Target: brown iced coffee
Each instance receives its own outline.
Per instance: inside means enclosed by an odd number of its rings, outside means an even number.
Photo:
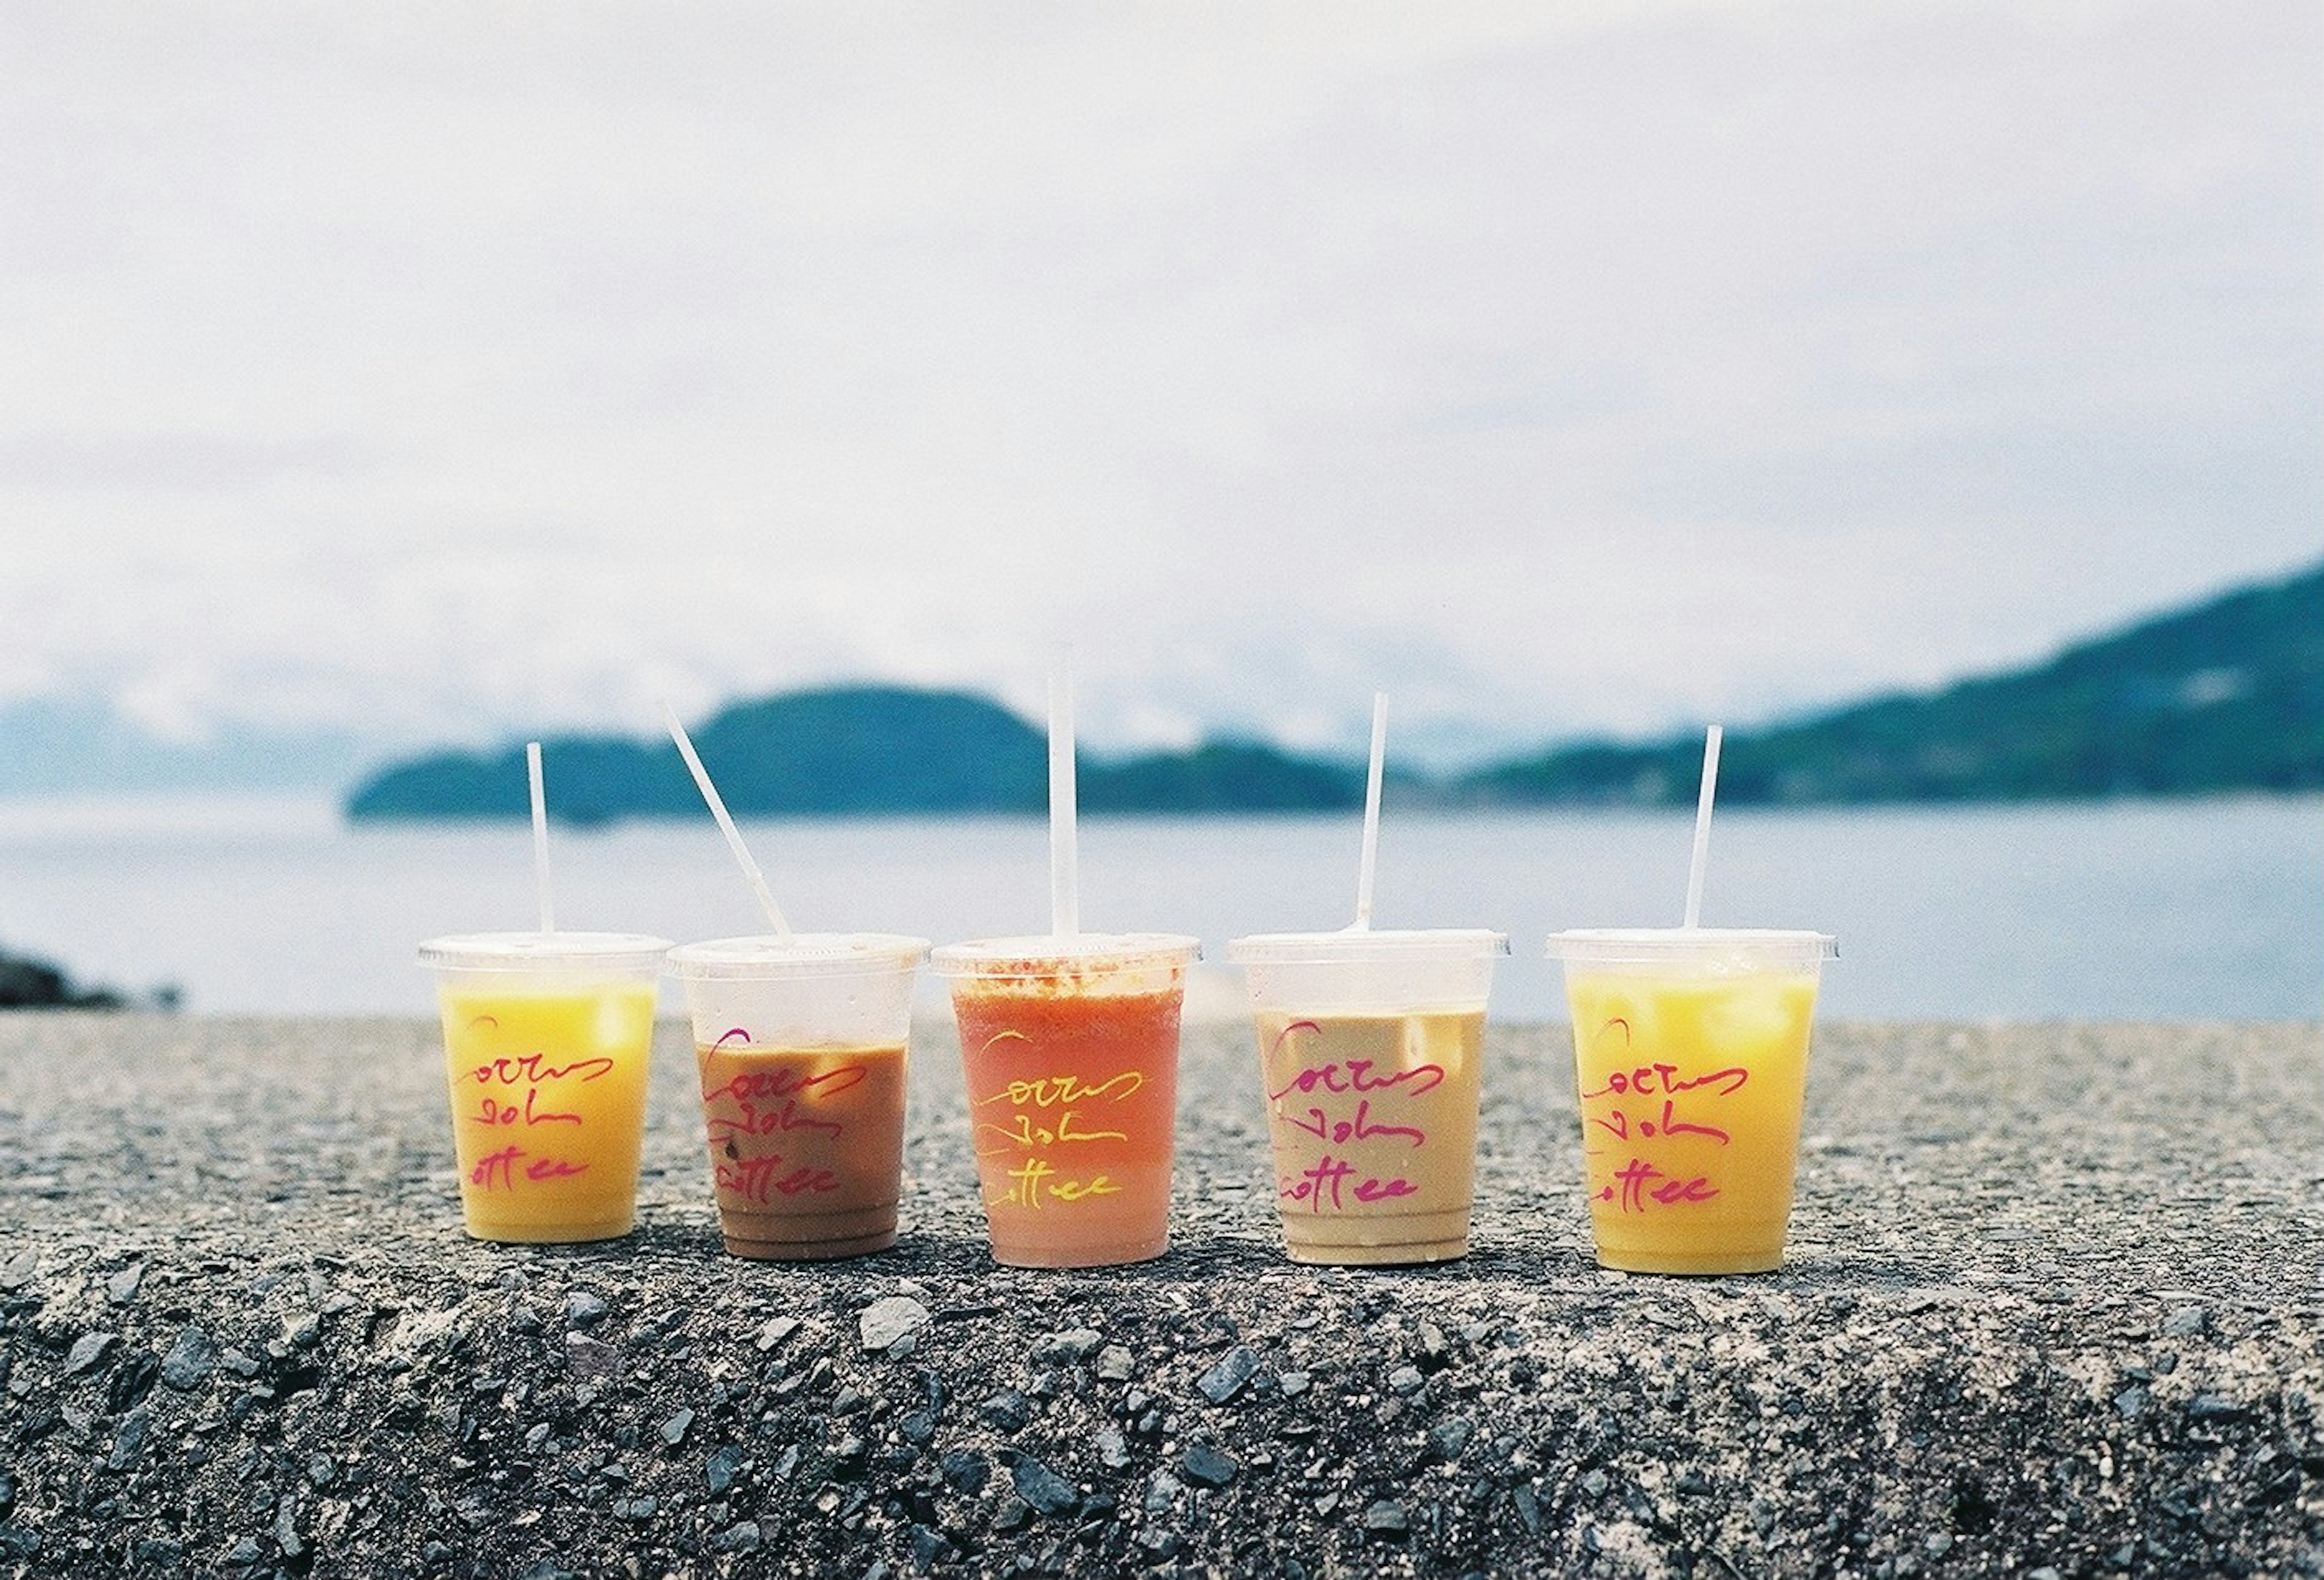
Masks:
[[[905,1098],[905,1046],[788,1050],[732,1043],[696,1049],[712,1178],[726,1249],[736,1255],[761,1259],[829,1259],[883,1250],[896,1242]]]
[[[759,1259],[830,1259],[881,1251],[897,1239],[912,983],[927,941],[890,934],[798,934],[693,943],[670,951],[669,967],[684,981],[694,1030],[712,1185],[726,1250]]]

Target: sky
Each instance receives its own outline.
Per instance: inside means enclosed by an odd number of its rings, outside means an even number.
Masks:
[[[685,4],[105,5],[0,10],[0,707],[96,701],[180,743],[236,727],[348,731],[385,743],[498,741],[559,729],[655,730],[662,710],[839,679],[968,686],[1039,716],[1050,650],[1070,642],[1084,739],[1123,749],[1254,731],[1296,746],[1360,750],[1374,689],[1391,694],[1392,748],[1420,758],[1782,713],[2037,659],[2076,638],[2324,556],[2324,18],[2313,4],[1922,4],[893,5]]]

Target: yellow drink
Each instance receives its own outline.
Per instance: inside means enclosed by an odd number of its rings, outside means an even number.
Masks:
[[[1783,1264],[1823,939],[1816,934],[1722,935],[1702,932],[1666,952],[1638,949],[1625,960],[1572,945],[1566,950],[1568,997],[1572,1015],[1588,1199],[1600,1264],[1627,1271],[1685,1274],[1766,1272]]]
[[[466,1228],[478,1238],[519,1242],[587,1241],[624,1235],[632,1227],[655,998],[652,980],[496,986],[472,975],[439,988],[456,1148]]]
[[[1590,1204],[1602,1264],[1637,1272],[1736,1272],[1770,1270],[1781,1264],[1794,1180],[1816,982],[1812,977],[1768,976],[1707,980],[1576,976],[1570,980]]]

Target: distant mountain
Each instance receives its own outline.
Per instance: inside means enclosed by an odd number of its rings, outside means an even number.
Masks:
[[[863,685],[797,693],[733,704],[689,732],[721,795],[738,816],[999,813],[1041,813],[1047,806],[1047,743],[1040,730],[987,699],[964,693]],[[1361,768],[1296,758],[1262,745],[1221,744],[1110,763],[1086,758],[1076,765],[1080,804],[1093,812],[1192,812],[1263,809],[1314,810],[1362,804]],[[700,816],[700,796],[670,742],[591,736],[550,738],[542,744],[549,810],[562,822],[586,823],[629,817]],[[527,776],[520,746],[489,754],[442,753],[387,767],[360,785],[348,799],[348,815],[360,819],[528,816]]]
[[[2045,663],[1925,693],[1886,694],[1725,738],[1719,789],[1722,804],[1995,800],[2324,788],[2324,565],[2284,581],[2247,588],[2070,648]],[[693,731],[697,747],[728,804],[740,815],[1042,813],[1047,796],[1046,745],[1040,730],[988,699],[964,693],[861,684],[784,694],[731,705]],[[1362,805],[1362,767],[1250,741],[1222,741],[1116,759],[1084,758],[1077,771],[1081,808],[1098,814],[1346,810]],[[1683,804],[1694,797],[1702,738],[1691,731],[1645,743],[1582,741],[1447,779],[1399,776],[1399,799],[1453,805]],[[569,735],[543,742],[550,813],[565,822],[701,815],[698,795],[668,740]],[[359,820],[525,816],[528,807],[522,749],[512,745],[490,753],[438,753],[382,769],[352,792],[346,810]]]
[[[1722,749],[1718,795],[1722,804],[2015,800],[2324,788],[2324,565],[2283,581],[2249,587],[2070,648],[2044,664],[1919,694],[1891,694],[1757,730],[1728,732]],[[1699,733],[1643,744],[1582,742],[1469,775],[1447,788],[1469,804],[1683,804],[1693,800],[1702,747]]]
[[[1153,753],[1114,763],[1094,762],[1075,770],[1078,805],[1093,813],[1194,813],[1313,811],[1363,806],[1365,767],[1292,755],[1262,742],[1209,742],[1188,751]]]
[[[779,696],[732,705],[688,732],[728,806],[738,814],[781,815],[1039,810],[1046,795],[1046,747],[1040,732],[989,700],[965,694],[852,685]],[[543,740],[544,778],[551,814],[570,822],[700,815],[700,795],[669,740],[565,735]],[[355,819],[528,816],[528,780],[521,745],[488,754],[445,752],[388,767],[357,786],[346,808]]]

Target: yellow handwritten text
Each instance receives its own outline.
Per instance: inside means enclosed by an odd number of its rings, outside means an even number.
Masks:
[[[1045,1160],[1028,1158],[1005,1176],[1010,1187],[994,1204],[1038,1209],[1047,1199],[1069,1203],[1089,1198],[1120,1193],[1121,1189],[1104,1174],[1084,1178],[1056,1179],[1056,1168]]]
[[[1000,1152],[1065,1143],[1130,1139],[1126,1132],[1081,1129],[1077,1125],[1077,1111],[1069,1108],[1057,1118],[1053,1128],[1037,1125],[1029,1115],[1019,1114],[1013,1128],[991,1122],[981,1122],[977,1127],[980,1136],[988,1130],[1006,1144],[1001,1147],[978,1148],[979,1155],[991,1155]]]
[[[1144,1072],[1129,1070],[1094,1086],[1069,1074],[1028,1080],[1012,1080],[1000,1090],[978,1102],[979,1107],[1003,1102],[1013,1107],[1056,1107],[1102,1099],[1117,1102],[1125,1101],[1143,1086]]]

